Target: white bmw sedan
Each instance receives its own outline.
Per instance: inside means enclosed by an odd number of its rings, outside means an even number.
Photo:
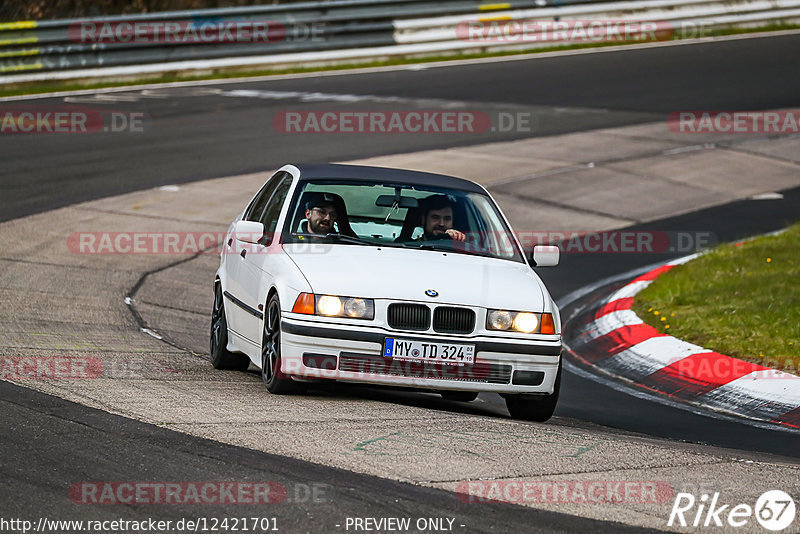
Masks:
[[[251,362],[260,369],[268,390],[274,394],[295,392],[310,382],[329,380],[405,387],[436,391],[449,400],[471,401],[482,391],[502,394],[512,417],[543,422],[552,416],[558,397],[561,373],[561,323],[557,307],[532,267],[558,264],[558,248],[537,246],[528,259],[501,211],[485,188],[471,181],[436,174],[362,166],[334,165],[286,165],[270,178],[229,228],[215,280],[210,343],[211,360],[215,368],[246,369]]]

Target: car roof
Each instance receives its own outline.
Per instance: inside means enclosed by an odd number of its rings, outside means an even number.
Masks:
[[[433,173],[400,169],[369,166],[334,164],[297,164],[293,165],[300,171],[300,179],[304,181],[318,179],[343,179],[368,182],[377,181],[392,183],[394,182],[413,185],[430,186],[485,194],[485,190],[478,184],[469,180]]]

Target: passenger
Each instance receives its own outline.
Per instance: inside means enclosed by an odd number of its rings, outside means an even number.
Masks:
[[[466,238],[464,233],[453,228],[453,220],[454,214],[453,203],[444,193],[427,197],[419,201],[419,208],[421,212],[421,225],[424,231],[421,239],[426,241],[444,239],[448,238],[457,241],[463,242]]]

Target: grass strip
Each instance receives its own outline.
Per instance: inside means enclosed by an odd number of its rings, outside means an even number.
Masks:
[[[800,224],[795,224],[779,235],[761,237],[738,244],[725,244],[683,265],[677,266],[662,275],[635,298],[634,310],[644,321],[662,332],[726,355],[797,374],[800,367]]]

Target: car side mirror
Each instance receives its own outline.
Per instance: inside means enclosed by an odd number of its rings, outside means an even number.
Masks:
[[[560,258],[560,249],[554,245],[536,245],[533,249],[531,256],[533,264],[538,267],[545,267],[558,265]]]
[[[261,222],[241,220],[236,222],[234,229],[234,234],[237,241],[240,241],[254,244],[261,243],[264,236],[264,226]]]

